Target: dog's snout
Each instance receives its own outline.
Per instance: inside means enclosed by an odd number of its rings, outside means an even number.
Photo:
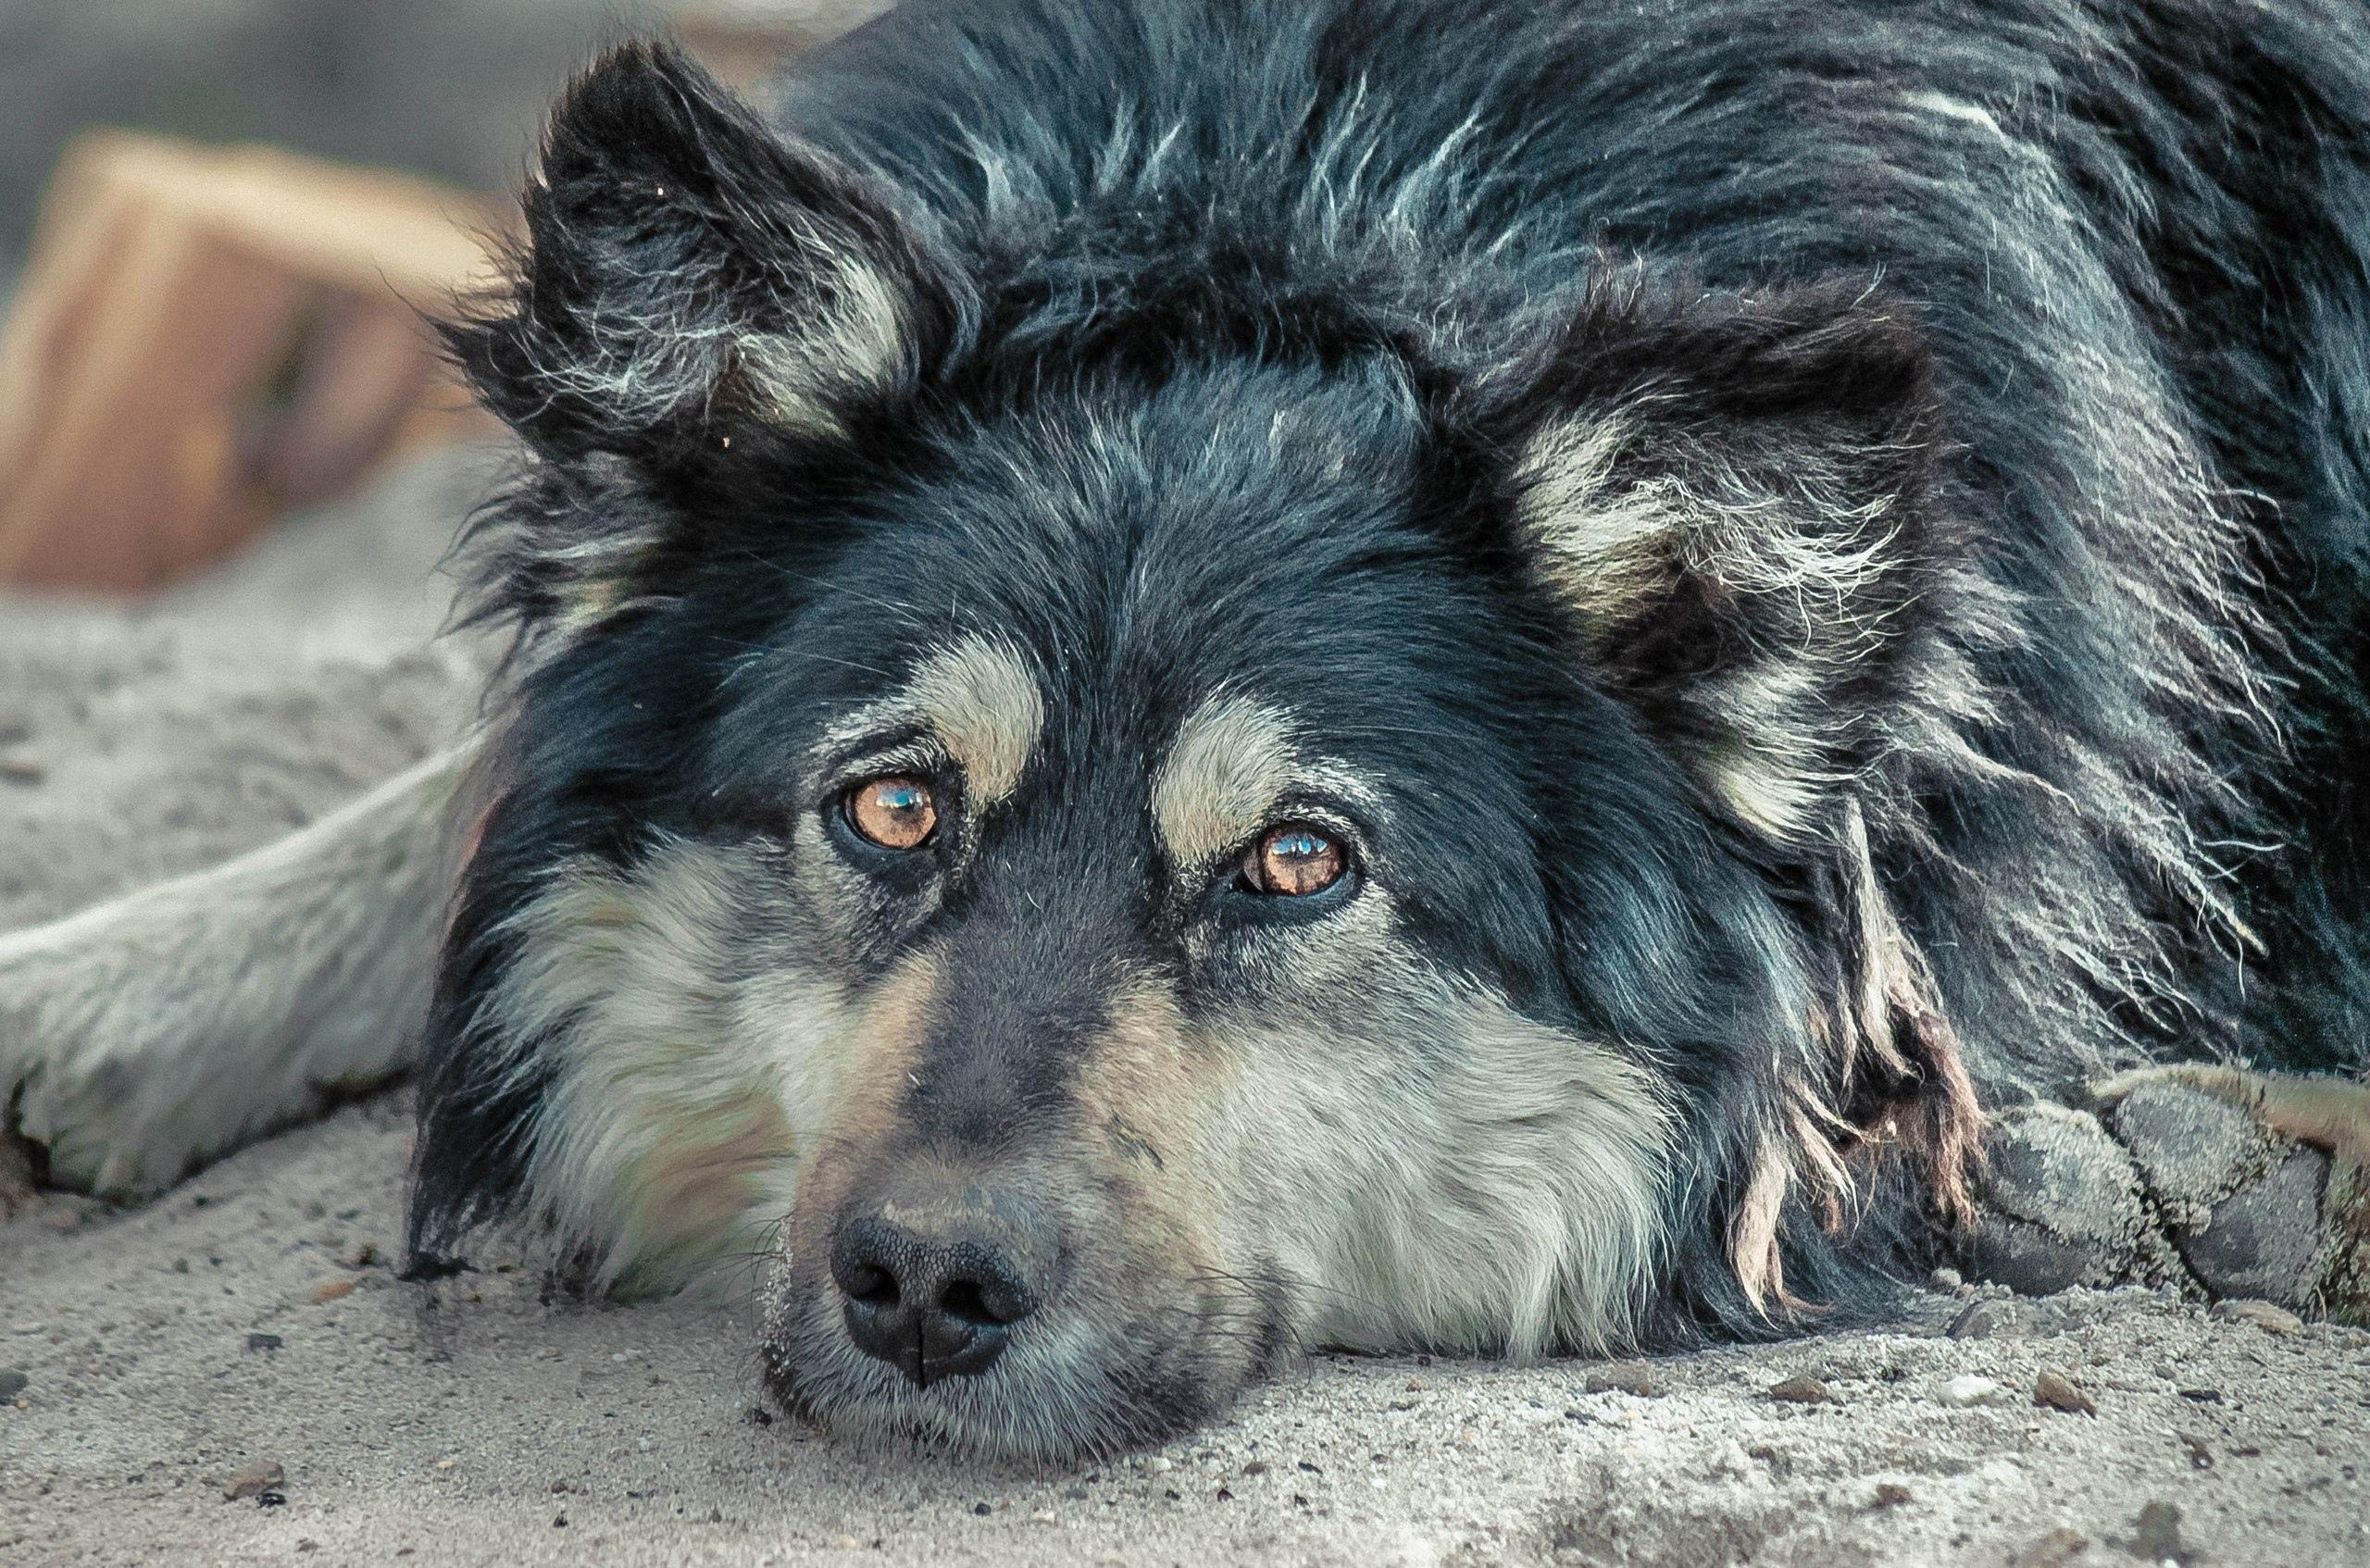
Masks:
[[[1012,1326],[1036,1312],[1042,1288],[1025,1238],[1013,1237],[1008,1225],[959,1218],[939,1225],[904,1223],[870,1213],[841,1226],[830,1253],[831,1273],[845,1299],[844,1314],[850,1338],[864,1351],[893,1365],[919,1388],[944,1378],[983,1373],[1003,1354]]]

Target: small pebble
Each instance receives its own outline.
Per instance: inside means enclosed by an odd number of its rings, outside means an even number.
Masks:
[[[283,1469],[278,1462],[256,1462],[243,1466],[224,1480],[222,1489],[225,1500],[235,1500],[258,1497],[281,1486],[284,1480]]]
[[[2055,1369],[2044,1367],[2037,1375],[2033,1396],[2036,1404],[2072,1413],[2095,1415],[2098,1408],[2094,1400],[2064,1374]]]
[[[1954,1317],[1947,1331],[1950,1338],[1962,1340],[1990,1338],[2002,1332],[2013,1325],[2014,1310],[2007,1303],[1986,1300],[1977,1300],[1966,1306]]]
[[[332,1279],[320,1282],[312,1289],[311,1298],[316,1304],[323,1304],[336,1300],[352,1294],[356,1287],[352,1279]]]
[[[2161,1500],[2146,1503],[2134,1521],[2131,1538],[2125,1540],[2110,1539],[2108,1545],[2118,1547],[2128,1555],[2151,1562],[2187,1563],[2192,1554],[2180,1531],[2181,1511],[2177,1506]]]
[[[1584,1387],[1589,1393],[1621,1392],[1642,1398],[1657,1396],[1661,1390],[1652,1378],[1647,1367],[1639,1363],[1627,1363],[1611,1364],[1592,1370],[1586,1377]]]
[[[2087,1550],[2090,1543],[2088,1538],[2076,1530],[2061,1526],[2047,1533],[2011,1559],[2011,1568],[2062,1568]]]
[[[1945,1293],[1955,1292],[1965,1281],[1957,1269],[1944,1266],[1936,1268],[1929,1277],[1929,1288],[1936,1291]]]
[[[973,1505],[971,1512],[975,1516],[983,1517],[989,1516],[992,1511],[991,1505],[983,1500],[978,1502]]]
[[[1148,1458],[1144,1461],[1143,1467],[1147,1472],[1154,1474],[1166,1474],[1174,1470],[1174,1462],[1165,1456],[1155,1455]]]
[[[30,1380],[28,1375],[19,1369],[9,1367],[0,1367],[0,1400],[13,1400],[28,1387]]]
[[[246,1348],[251,1351],[270,1351],[280,1350],[283,1344],[282,1337],[276,1334],[262,1332],[250,1332],[246,1338]]]
[[[1875,1487],[1870,1505],[1871,1509],[1886,1509],[1903,1506],[1912,1501],[1913,1494],[1907,1486],[1898,1482],[1880,1482]]]
[[[2219,1319],[2251,1322],[2274,1334],[2291,1335],[2301,1333],[2304,1325],[2301,1319],[2294,1313],[2269,1301],[2247,1299],[2233,1299],[2217,1302],[2211,1314]]]
[[[1993,1378],[1969,1374],[1952,1378],[1939,1390],[1938,1397],[1940,1402],[1954,1408],[1969,1408],[2002,1404],[2012,1400],[2014,1397]]]
[[[1830,1388],[1821,1380],[1807,1374],[1788,1378],[1767,1388],[1766,1397],[1773,1400],[1802,1404],[1819,1404],[1831,1401]]]

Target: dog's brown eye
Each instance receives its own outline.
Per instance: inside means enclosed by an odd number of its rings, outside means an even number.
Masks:
[[[887,776],[860,783],[848,793],[845,809],[848,822],[862,838],[884,848],[902,851],[915,850],[929,840],[938,820],[931,790],[920,780],[905,776]]]
[[[1250,887],[1260,892],[1283,896],[1304,896],[1323,891],[1340,880],[1347,866],[1347,855],[1341,845],[1327,835],[1306,825],[1289,824],[1268,829],[1252,847],[1245,857],[1243,875]]]

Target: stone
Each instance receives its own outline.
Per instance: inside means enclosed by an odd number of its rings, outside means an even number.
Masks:
[[[1591,1370],[1585,1378],[1584,1387],[1588,1393],[1619,1392],[1640,1397],[1653,1397],[1662,1392],[1651,1377],[1648,1368],[1639,1363],[1615,1363]]]
[[[2303,1322],[2295,1313],[2270,1301],[2249,1299],[2232,1299],[2217,1302],[2211,1314],[2217,1319],[2252,1323],[2266,1331],[2284,1336],[2299,1334],[2303,1330]]]
[[[1831,1401],[1831,1393],[1827,1386],[1816,1376],[1799,1375],[1772,1385],[1766,1391],[1766,1397],[1775,1401],[1802,1404],[1822,1404]]]
[[[2034,1400],[2037,1404],[2069,1413],[2096,1415],[2098,1407],[2093,1400],[2064,1373],[2054,1368],[2043,1367],[2037,1375],[2034,1389]]]
[[[2014,1320],[2014,1308],[2005,1301],[1979,1299],[1967,1305],[1954,1317],[1947,1331],[1950,1338],[1962,1340],[1991,1338],[2012,1327]]]
[[[242,1467],[224,1479],[222,1488],[224,1499],[231,1500],[257,1498],[281,1487],[285,1479],[282,1465],[272,1462],[253,1462]]]
[[[1971,1408],[2009,1403],[2014,1396],[1996,1380],[1978,1375],[1969,1374],[1951,1378],[1937,1393],[1940,1402],[1953,1408]]]

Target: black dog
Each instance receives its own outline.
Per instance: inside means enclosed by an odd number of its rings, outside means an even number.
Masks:
[[[770,125],[664,48],[616,52],[556,111],[511,288],[451,330],[455,352],[530,458],[479,529],[485,612],[518,628],[427,1029],[412,1248],[431,1273],[482,1220],[530,1213],[618,1285],[670,1288],[724,1256],[774,1254],[766,1356],[778,1393],[826,1420],[1019,1452],[1100,1450],[1202,1420],[1296,1345],[1425,1346],[1521,1354],[1773,1333],[1819,1309],[1866,1304],[1965,1221],[1986,1107],[2015,1121],[1977,1253],[2028,1284],[2155,1276],[2364,1310],[2370,1111],[2350,1080],[2259,1077],[2214,1058],[2347,1068],[2364,1041],[2364,566],[2370,558],[2370,20],[2350,4],[1669,1],[1609,6],[1477,0],[989,0],[906,6],[801,67]],[[60,1035],[89,1039],[102,927],[0,953],[29,1010],[22,1124],[103,1187],[147,1186],[303,1107],[308,1076],[249,1047],[239,1116],[94,1138]],[[316,837],[297,909],[310,941],[351,944],[356,883],[418,930],[443,862],[416,825],[455,790],[436,766]],[[2201,1251],[2214,1204],[2304,1182],[2301,1255]],[[2045,1211],[2077,1167],[2138,1217],[2117,1251],[2082,1246]],[[2220,1162],[2207,1191],[2177,1193],[2152,1129],[2177,1124]],[[304,974],[250,938],[216,974]],[[2129,1156],[2085,1113],[2016,1106],[2093,1092]]]

